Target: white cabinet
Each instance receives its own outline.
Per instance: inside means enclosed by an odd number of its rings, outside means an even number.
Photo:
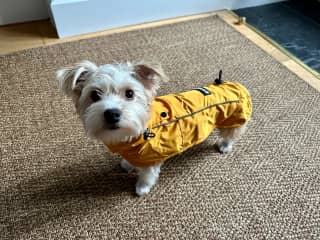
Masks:
[[[98,31],[130,25],[170,18],[213,11],[223,9],[234,9],[251,6],[281,1],[279,0],[51,0],[50,6],[54,24],[55,23],[59,37],[63,37]]]

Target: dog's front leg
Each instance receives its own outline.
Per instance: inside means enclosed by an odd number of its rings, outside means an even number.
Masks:
[[[154,165],[156,166],[152,166],[143,168],[138,168],[138,180],[136,184],[136,194],[140,196],[141,196],[149,192],[151,189],[156,183],[160,173],[160,165]]]

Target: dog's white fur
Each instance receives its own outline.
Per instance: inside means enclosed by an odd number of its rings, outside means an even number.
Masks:
[[[148,121],[150,117],[150,104],[155,96],[161,81],[167,81],[167,78],[160,67],[144,63],[132,63],[108,64],[99,66],[89,61],[84,61],[71,67],[58,70],[57,77],[60,87],[65,94],[73,99],[77,111],[83,123],[87,134],[91,137],[100,140],[106,144],[126,142],[138,137],[144,132]],[[159,176],[161,164],[144,168],[140,168],[133,166],[124,159],[121,162],[121,167],[129,172],[136,170],[138,174],[138,180],[136,184],[136,193],[140,196],[148,193],[155,184]],[[231,151],[234,143],[245,130],[245,125],[237,128],[220,130],[220,138],[217,142],[217,147],[221,153],[227,153]],[[117,122],[111,124],[106,121],[105,112],[110,109],[117,109],[121,114]],[[133,97],[128,98],[133,91]]]

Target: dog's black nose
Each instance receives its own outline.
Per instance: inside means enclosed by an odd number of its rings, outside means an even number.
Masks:
[[[121,115],[121,111],[118,109],[107,109],[104,113],[104,117],[107,123],[110,124],[114,124],[120,121]]]

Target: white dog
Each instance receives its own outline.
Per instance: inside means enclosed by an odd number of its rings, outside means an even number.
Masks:
[[[136,192],[139,196],[148,193],[159,177],[160,167],[164,160],[190,147],[203,141],[215,127],[220,128],[221,138],[217,143],[219,150],[223,153],[231,152],[234,141],[244,132],[245,126],[251,114],[251,101],[248,92],[239,84],[225,83],[222,91],[218,84],[196,89],[182,94],[170,94],[170,103],[166,102],[166,96],[155,98],[157,90],[161,82],[168,80],[161,68],[142,63],[135,64],[129,63],[103,65],[99,67],[90,61],[84,61],[74,66],[57,71],[57,78],[64,93],[73,99],[77,111],[88,135],[103,142],[112,151],[117,152],[125,158],[121,162],[121,166],[128,171],[137,170],[138,176],[136,187]],[[194,111],[179,115],[178,105],[186,105],[190,106],[205,99],[207,95],[218,95],[219,100]],[[223,115],[228,120],[215,119],[219,111],[225,111]],[[194,127],[189,123],[184,126],[182,122],[185,118],[195,122]],[[210,122],[211,128],[206,127],[204,122]],[[235,86],[239,91],[234,93]],[[201,124],[197,123],[199,116]],[[182,128],[187,128],[184,134]],[[227,95],[232,97],[226,100]],[[219,91],[223,94],[215,94]],[[187,135],[184,139],[181,135]]]

